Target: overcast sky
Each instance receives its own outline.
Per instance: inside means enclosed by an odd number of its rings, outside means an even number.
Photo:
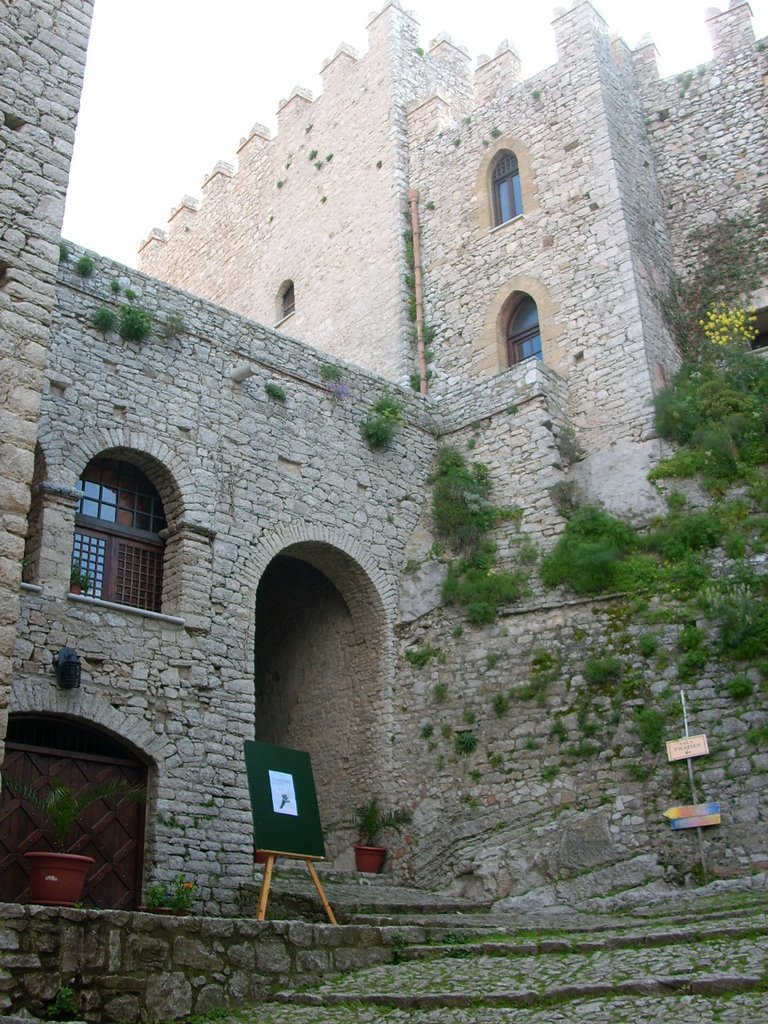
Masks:
[[[383,0],[295,0],[283,4],[251,0],[96,0],[92,31],[63,232],[65,237],[135,267],[137,248],[153,226],[165,228],[170,211],[186,193],[199,197],[203,178],[220,158],[234,163],[238,143],[256,121],[275,131],[277,105],[296,84],[320,92],[319,67],[344,41],[365,53],[369,12],[383,8]],[[525,78],[553,63],[556,58],[551,21],[555,6],[523,0],[462,0],[421,0],[414,8],[425,47],[441,31],[469,50],[474,68],[479,53],[493,54],[502,40],[508,39],[520,50]],[[728,0],[595,0],[595,6],[632,48],[648,33],[658,48],[661,74],[672,75],[710,59],[711,50],[704,18],[707,7],[725,7]],[[750,0],[757,38],[768,34],[768,0]]]

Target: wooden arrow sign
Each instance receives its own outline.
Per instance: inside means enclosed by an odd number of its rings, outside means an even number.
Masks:
[[[703,804],[678,806],[670,808],[663,812],[664,816],[671,819],[671,825],[673,830],[721,824],[720,805],[717,801]]]

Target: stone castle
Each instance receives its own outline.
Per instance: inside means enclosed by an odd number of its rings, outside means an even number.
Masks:
[[[564,527],[548,488],[575,478],[589,497],[620,513],[646,517],[664,504],[645,476],[662,449],[653,432],[651,399],[680,363],[658,301],[671,277],[695,264],[694,229],[735,213],[756,213],[768,194],[767,53],[753,33],[748,5],[736,1],[709,16],[714,58],[686,76],[660,80],[651,43],[631,52],[585,0],[555,17],[556,65],[522,82],[518,54],[506,42],[471,75],[467,53],[444,36],[422,51],[415,18],[393,1],[371,19],[366,56],[342,46],[324,68],[322,96],[297,89],[281,106],[275,139],[257,124],[239,148],[237,169],[220,162],[205,181],[202,204],[185,196],[166,231],[151,231],[136,272],[70,245],[59,264],[59,235],[90,17],[89,0],[7,2],[0,28],[3,163],[0,306],[4,376],[3,414],[2,705],[8,771],[97,773],[99,765],[147,782],[149,801],[121,836],[125,864],[89,896],[98,905],[137,906],[146,881],[182,873],[198,882],[206,910],[231,912],[253,872],[253,839],[241,744],[250,737],[311,752],[331,863],[349,866],[351,831],[339,824],[368,795],[413,810],[413,825],[389,858],[395,877],[498,900],[566,898],[576,887],[658,879],[696,859],[687,837],[671,836],[659,812],[671,780],[660,758],[645,786],[628,770],[640,757],[629,700],[611,723],[608,698],[592,707],[612,734],[590,760],[568,759],[551,735],[554,718],[573,728],[584,659],[614,641],[616,606],[537,589],[492,625],[473,626],[440,599],[445,570],[431,522],[430,479],[438,449],[453,444],[489,466],[495,503],[521,507],[522,521],[496,530],[502,563],[515,565],[524,546],[548,548]],[[711,839],[711,859],[723,874],[765,867],[765,755],[740,756],[738,739],[764,713],[751,706],[735,711],[712,682],[712,671],[694,683],[693,709],[716,743],[705,778],[728,807],[726,824]],[[371,451],[360,436],[360,421],[383,394],[397,395],[406,419],[385,451]],[[520,701],[502,716],[494,697],[526,685],[543,652],[564,668],[544,706]],[[81,685],[59,686],[53,660],[64,646],[78,651]],[[4,900],[24,894],[16,850],[0,845],[9,888]],[[131,306],[152,316],[149,338],[115,327]],[[89,574],[85,595],[68,592],[73,563]],[[437,652],[421,665],[408,652]]]

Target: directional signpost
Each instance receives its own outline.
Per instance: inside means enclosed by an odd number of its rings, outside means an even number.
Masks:
[[[673,830],[696,828],[697,832],[700,858],[703,876],[707,875],[701,827],[720,824],[720,804],[716,802],[670,807],[663,814],[669,819]],[[668,761],[687,760],[688,770],[692,799],[697,801],[697,795],[694,783],[692,761],[694,757],[706,756],[709,752],[707,739],[705,735],[690,736],[684,690],[680,694],[684,720],[685,736],[679,739],[668,741],[666,745]]]
[[[671,826],[674,830],[720,824],[720,804],[716,802],[709,803],[674,807],[665,810],[663,815],[671,820]]]

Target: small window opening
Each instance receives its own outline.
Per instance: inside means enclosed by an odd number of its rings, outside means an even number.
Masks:
[[[295,294],[293,282],[288,282],[283,291],[282,296],[282,317],[284,318],[294,313],[295,309]]]
[[[542,360],[542,347],[538,313],[535,301],[529,296],[524,296],[514,309],[510,317],[507,330],[507,343],[508,361],[510,366],[531,358]]]
[[[518,162],[516,155],[508,150],[500,155],[495,164],[492,175],[492,185],[494,216],[494,225],[498,226],[522,214],[523,210],[522,195]]]

